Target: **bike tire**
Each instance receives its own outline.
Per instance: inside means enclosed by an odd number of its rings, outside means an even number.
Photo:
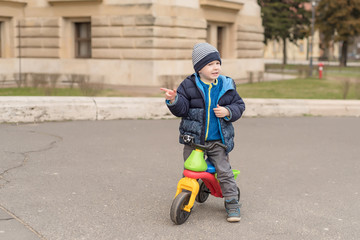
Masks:
[[[191,213],[184,210],[183,210],[186,205],[188,204],[191,194],[191,192],[181,192],[181,193],[177,195],[175,199],[173,200],[172,205],[170,211],[170,217],[173,222],[178,225],[182,224],[187,220]]]
[[[206,187],[205,183],[201,180],[199,180],[199,186],[200,184],[199,191],[198,195],[197,195],[195,200],[200,203],[204,203],[208,198],[210,193],[210,190]]]

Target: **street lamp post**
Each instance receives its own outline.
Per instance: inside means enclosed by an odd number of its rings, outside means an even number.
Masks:
[[[314,30],[315,14],[315,7],[316,3],[315,0],[313,0],[311,1],[312,7],[312,12],[311,29],[311,34],[310,51],[310,77],[312,76],[313,70],[313,46]]]

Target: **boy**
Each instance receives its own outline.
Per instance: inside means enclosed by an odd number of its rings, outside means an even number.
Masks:
[[[187,77],[180,85],[177,90],[173,90],[162,88],[160,89],[165,92],[166,103],[170,111],[177,117],[182,117],[179,130],[181,135],[190,135],[194,137],[194,142],[198,144],[206,145],[216,141],[221,142],[227,146],[227,151],[218,146],[211,150],[206,152],[206,154],[215,167],[225,201],[225,206],[227,213],[227,220],[230,222],[237,222],[241,219],[237,188],[230,165],[228,154],[234,147],[234,130],[232,123],[240,118],[245,109],[245,104],[237,92],[234,81],[228,77],[220,75],[221,67],[221,60],[220,55],[217,49],[208,43],[199,43],[194,46],[192,55],[192,59],[195,73]],[[193,149],[189,146],[185,144],[183,154],[185,161]],[[180,143],[184,143],[180,136]]]

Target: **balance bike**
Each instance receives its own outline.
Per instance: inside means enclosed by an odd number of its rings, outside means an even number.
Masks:
[[[186,135],[182,136],[185,143],[190,145],[194,149],[184,164],[185,169],[183,172],[184,177],[178,182],[177,189],[170,211],[171,220],[178,225],[183,224],[189,217],[195,201],[201,203],[205,202],[210,194],[216,197],[223,197],[219,182],[217,179],[215,167],[213,166],[209,160],[205,160],[204,155],[204,151],[213,149],[216,146],[220,146],[225,149],[227,148],[223,143],[215,142],[207,147],[193,142],[193,137]],[[235,180],[240,172],[239,170],[238,170],[233,170]],[[238,187],[238,200],[240,200],[240,190]]]

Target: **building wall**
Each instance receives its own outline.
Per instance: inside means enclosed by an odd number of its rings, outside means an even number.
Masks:
[[[298,62],[308,61],[311,55],[310,52],[310,43],[311,39],[305,38],[297,41],[297,45],[287,40],[287,58],[289,61]],[[278,42],[274,40],[275,41],[270,41],[265,45],[264,52],[264,59],[270,59],[283,60],[283,45],[282,40]],[[317,61],[318,60],[324,60],[324,51],[321,47],[321,42],[318,31],[314,33],[313,51],[313,59]],[[327,59],[331,61],[338,60],[339,56],[340,43],[331,43],[328,49]]]
[[[34,74],[53,75],[59,82],[70,81],[77,75],[85,76],[90,81],[116,85],[175,86],[187,75],[193,73],[191,58],[193,44],[207,41],[220,48],[223,61],[223,73],[237,79],[246,78],[247,71],[263,71],[263,29],[261,25],[260,9],[255,0],[101,0],[0,0],[0,33],[1,38],[0,75],[7,78],[34,78]],[[91,22],[91,58],[76,58],[75,49],[75,23]]]

